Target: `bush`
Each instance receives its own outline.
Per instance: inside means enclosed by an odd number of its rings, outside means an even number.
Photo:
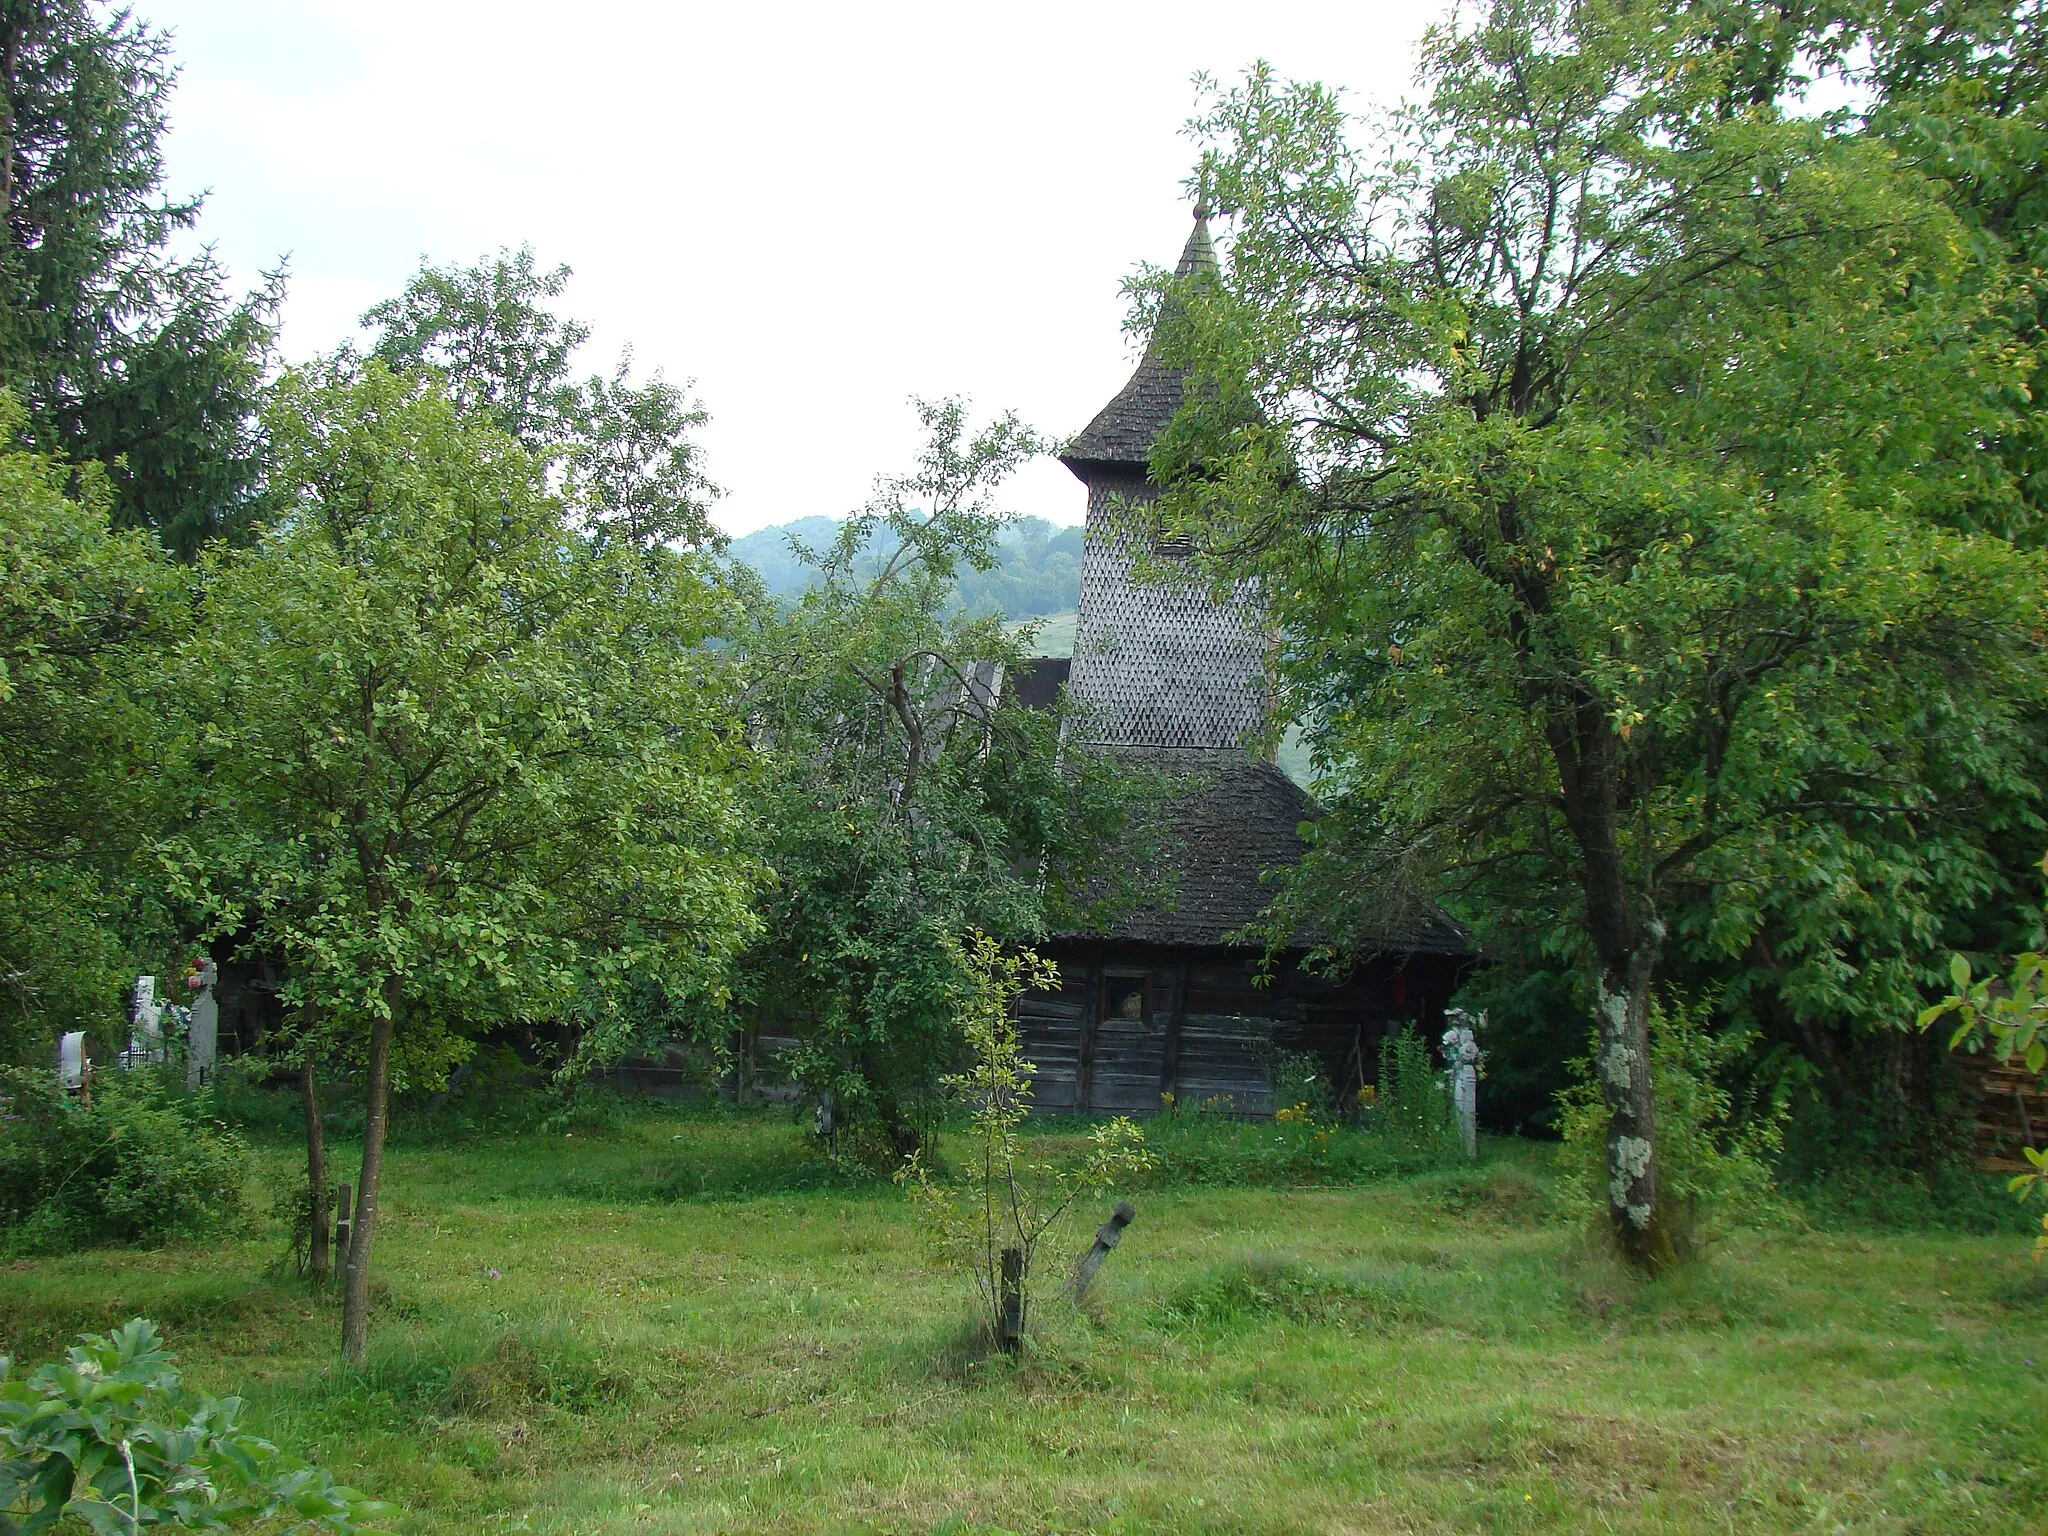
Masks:
[[[1412,1022],[1396,1033],[1383,1037],[1380,1049],[1379,1080],[1367,1121],[1371,1129],[1410,1153],[1441,1154],[1456,1143],[1449,1092],[1428,1045]]]
[[[94,1081],[89,1100],[72,1096],[48,1070],[0,1068],[0,1099],[6,1102],[0,1125],[0,1252],[17,1255],[59,1253],[105,1243],[160,1241],[170,1237],[204,1235],[233,1225],[245,1217],[244,1176],[247,1152],[242,1140],[202,1113],[205,1100],[189,1096],[152,1072],[106,1073]]]
[[[1324,1124],[1335,1123],[1340,1117],[1335,1091],[1319,1059],[1307,1053],[1276,1052],[1264,1063],[1276,1115]]]
[[[1724,1227],[1780,1215],[1785,1211],[1771,1169],[1783,1145],[1783,1110],[1735,1125],[1732,1095],[1719,1083],[1720,1074],[1751,1044],[1747,1035],[1713,1033],[1704,1007],[1652,1001],[1649,1025],[1659,1196],[1681,1253],[1692,1251]],[[1591,1056],[1572,1062],[1574,1084],[1560,1094],[1561,1166],[1570,1189],[1589,1214],[1607,1211],[1606,1139],[1609,1118]]]
[[[22,1515],[25,1530],[73,1529],[72,1520],[100,1536],[143,1530],[316,1530],[353,1533],[391,1509],[334,1482],[331,1475],[238,1428],[239,1398],[211,1399],[183,1389],[173,1356],[162,1349],[153,1324],[138,1317],[110,1334],[82,1336],[63,1361],[46,1364],[24,1380],[10,1380],[12,1361],[0,1356],[0,1486],[0,1510]],[[7,1514],[0,1514],[0,1529],[16,1529]]]

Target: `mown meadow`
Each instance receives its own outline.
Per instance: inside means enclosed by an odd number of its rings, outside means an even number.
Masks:
[[[357,1372],[336,1363],[336,1298],[296,1278],[274,1219],[225,1241],[16,1261],[0,1273],[0,1348],[26,1362],[138,1313],[158,1320],[196,1387],[244,1394],[257,1429],[403,1509],[398,1532],[719,1532],[2040,1531],[2048,1508],[2048,1294],[2017,1235],[1818,1230],[1799,1219],[1726,1235],[1699,1260],[1653,1283],[1631,1279],[1588,1252],[1542,1145],[1489,1141],[1478,1165],[1404,1171],[1359,1154],[1295,1172],[1349,1183],[1257,1182],[1284,1127],[1228,1123],[1166,1128],[1167,1169],[1134,1195],[1139,1215],[1082,1309],[1047,1301],[1019,1363],[973,1346],[964,1280],[938,1264],[912,1202],[894,1186],[840,1181],[781,1114],[645,1110],[563,1131],[405,1139],[393,1149],[368,1364]],[[259,1140],[251,1183],[283,1185],[293,1148]],[[1061,1253],[1085,1246],[1092,1210],[1067,1232]]]

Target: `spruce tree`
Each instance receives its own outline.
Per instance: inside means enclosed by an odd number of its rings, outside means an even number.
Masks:
[[[209,537],[243,533],[257,512],[261,465],[251,424],[281,291],[281,274],[269,274],[254,294],[237,299],[210,251],[182,260],[170,251],[173,238],[196,223],[201,201],[167,196],[162,149],[168,100],[176,78],[166,35],[120,11],[106,12],[84,0],[0,0],[0,367],[0,378],[23,403],[25,446],[62,459],[105,462],[112,475],[116,524],[151,528],[173,552],[187,556]]]

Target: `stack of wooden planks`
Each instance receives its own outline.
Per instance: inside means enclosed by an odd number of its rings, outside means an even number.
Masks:
[[[2032,1167],[2023,1157],[2023,1148],[2048,1149],[2048,1083],[2016,1063],[2002,1063],[1990,1052],[1958,1053],[1956,1059],[1978,1094],[1975,1140],[1975,1153],[1980,1166],[1991,1172],[2024,1172]]]

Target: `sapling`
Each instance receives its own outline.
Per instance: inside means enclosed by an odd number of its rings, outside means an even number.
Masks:
[[[966,1110],[969,1126],[959,1179],[942,1183],[922,1149],[906,1159],[898,1175],[930,1217],[935,1241],[947,1258],[970,1273],[987,1336],[1012,1343],[1028,1326],[1038,1250],[1057,1231],[1081,1197],[1126,1181],[1156,1164],[1136,1123],[1122,1116],[1095,1127],[1086,1155],[1072,1166],[1033,1161],[1021,1132],[1036,1069],[1023,1055],[1015,1020],[1015,1001],[1024,991],[1056,988],[1058,968],[1029,949],[1007,951],[987,934],[974,933],[958,952],[969,981],[961,1024],[966,1067],[941,1079],[945,1098]],[[1015,1297],[1014,1307],[1006,1309],[1006,1292]]]

